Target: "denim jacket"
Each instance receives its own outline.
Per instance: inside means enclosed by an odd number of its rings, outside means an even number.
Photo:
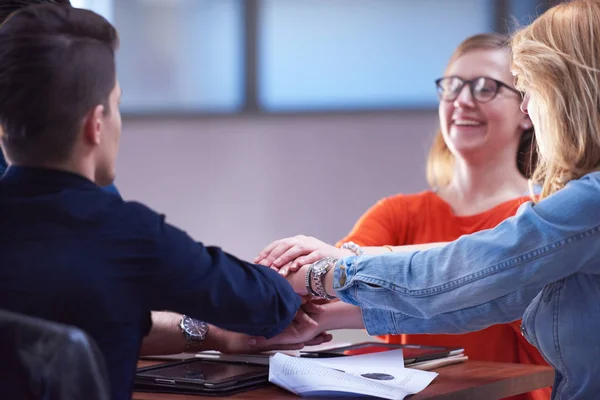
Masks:
[[[523,318],[522,332],[556,370],[552,399],[591,399],[600,397],[600,172],[595,172],[569,183],[566,187],[535,205],[526,202],[516,215],[492,229],[465,236],[443,247],[419,252],[399,252],[376,256],[347,257],[338,263],[334,271],[334,287],[341,300],[362,307],[365,326],[370,334],[399,333],[457,333],[481,329],[490,325]]]

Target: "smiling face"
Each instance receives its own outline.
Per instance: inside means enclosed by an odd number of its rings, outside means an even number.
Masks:
[[[500,88],[497,94],[491,101],[483,103],[476,101],[472,96],[468,85],[465,85],[454,101],[440,101],[439,112],[441,131],[446,144],[455,157],[468,158],[475,155],[479,158],[487,159],[486,155],[492,156],[501,150],[510,150],[514,157],[523,131],[531,127],[530,120],[519,110],[520,98],[518,94],[504,87]],[[445,76],[456,76],[464,80],[470,80],[480,77],[488,77],[510,85],[513,79],[510,72],[510,57],[508,49],[475,49],[464,54],[456,59],[448,66]]]

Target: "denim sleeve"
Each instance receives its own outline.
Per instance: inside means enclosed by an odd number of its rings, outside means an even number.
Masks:
[[[436,315],[428,319],[412,317],[402,313],[373,308],[366,308],[362,310],[363,316],[363,322],[367,331],[371,335],[394,334],[421,334],[425,333],[432,334],[440,333],[451,334],[459,334],[484,329],[494,324],[511,322],[521,318],[525,310],[532,301],[541,291],[543,287],[533,286],[527,286],[507,295],[480,305],[456,311]]]
[[[366,308],[376,308],[423,319],[429,319],[442,314],[460,311],[485,304],[504,297],[526,286],[539,288],[575,273],[599,274],[600,245],[600,173],[593,173],[568,184],[565,188],[537,204],[525,203],[516,214],[493,229],[462,237],[444,247],[418,252],[402,252],[373,256],[348,257],[339,262],[334,271],[334,289],[343,301]]]
[[[292,321],[300,305],[300,298],[286,280],[276,272],[268,268],[242,261],[216,247],[209,247],[196,242],[184,232],[168,224],[161,218],[161,224],[158,244],[160,251],[157,264],[147,277],[153,290],[149,290],[148,296],[151,310],[170,310],[194,317],[228,330],[259,336],[271,337],[283,331]]]

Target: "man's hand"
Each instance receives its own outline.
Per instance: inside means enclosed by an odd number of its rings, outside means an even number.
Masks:
[[[330,341],[333,337],[326,332],[316,333],[309,340],[310,334],[306,334],[306,330],[301,330],[301,336],[299,337],[296,331],[289,327],[277,336],[270,339],[266,339],[261,337],[255,338],[244,334],[227,331],[211,326],[211,330],[214,335],[216,342],[213,349],[223,353],[236,354],[246,354],[277,350],[297,350],[301,349],[306,345],[316,345]]]
[[[324,333],[317,328],[318,324],[313,320],[314,316],[323,311],[322,306],[306,302],[290,326],[279,335],[270,339],[260,338],[256,339],[248,335],[229,331],[210,325],[209,331],[199,351],[214,350],[226,353],[254,353],[275,350],[297,350],[302,348],[306,345],[317,345],[331,340],[331,335]],[[145,356],[171,354],[184,353],[186,339],[179,326],[182,315],[168,312],[152,312],[153,326],[150,333],[143,341],[140,355]],[[309,331],[314,333],[308,334]]]
[[[277,337],[268,340],[263,338],[257,337],[251,339],[251,343],[253,347],[260,348],[269,344],[269,341],[285,341],[303,340],[306,345],[318,344],[332,340],[331,336],[322,332],[339,329],[364,329],[365,327],[363,322],[361,309],[359,307],[339,301],[333,301],[326,304],[322,305],[323,310],[317,314],[310,315],[317,322],[317,326],[311,325],[306,325],[300,330],[301,336],[299,337],[292,336],[287,330]],[[320,342],[309,342],[311,337],[317,337],[327,335],[327,339]]]
[[[266,339],[261,337],[254,337],[249,339],[248,344],[254,348],[261,349],[278,345],[283,345],[287,344],[292,345],[295,343],[300,342],[306,345],[316,345],[328,342],[332,339],[332,335],[328,334],[324,331],[324,327],[318,324],[301,324],[293,327],[291,326],[275,337],[270,339]],[[300,349],[304,346],[301,346],[294,349]]]

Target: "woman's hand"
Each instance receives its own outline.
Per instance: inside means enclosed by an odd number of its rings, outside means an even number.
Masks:
[[[340,249],[330,245],[315,238],[302,235],[286,238],[274,241],[264,248],[254,260],[253,262],[278,270],[281,275],[286,276],[290,272],[294,272],[304,265],[311,264],[322,258],[330,256],[336,258],[340,258],[354,254],[350,250]]]

